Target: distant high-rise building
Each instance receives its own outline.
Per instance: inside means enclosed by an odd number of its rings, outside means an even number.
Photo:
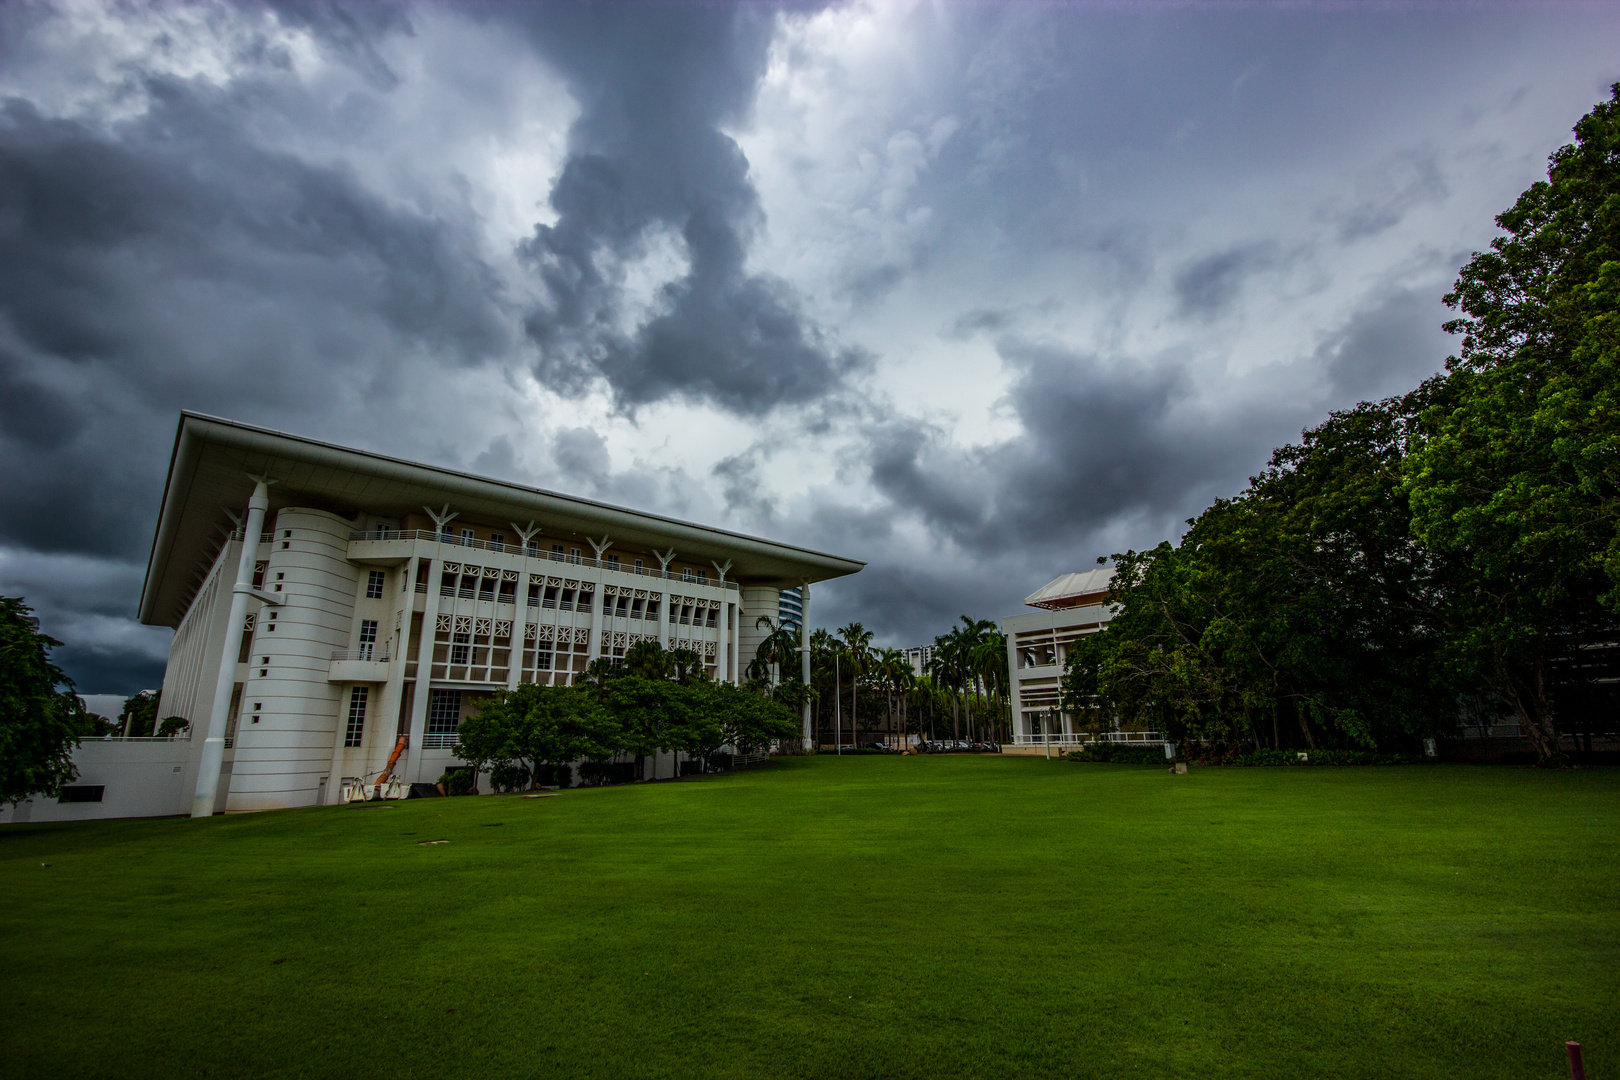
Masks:
[[[802,588],[797,587],[780,591],[778,606],[778,623],[780,627],[791,630],[795,633],[799,632],[803,622],[802,607]]]
[[[921,646],[913,647],[902,650],[908,662],[917,676],[929,675],[935,646],[930,644]]]

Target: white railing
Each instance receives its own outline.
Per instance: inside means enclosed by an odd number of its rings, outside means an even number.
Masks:
[[[423,735],[423,749],[450,749],[457,740],[457,734],[453,732],[428,732]]]
[[[192,741],[189,729],[170,736],[155,735],[147,736],[95,735],[83,737],[80,742],[156,743],[163,742]]]
[[[1160,732],[1106,732],[1101,737],[1088,733],[1015,734],[1013,745],[1026,746],[1082,746],[1096,742],[1143,746],[1161,746],[1166,741]]]
[[[362,647],[357,649],[334,650],[331,654],[331,661],[362,661],[382,663],[388,663],[390,658],[387,652],[369,648]]]
[[[451,533],[441,533],[430,530],[372,530],[368,531],[350,531],[349,542],[367,541],[420,540],[438,542],[448,546],[463,547],[500,553],[519,554],[540,560],[577,565],[589,565],[633,575],[667,579],[687,584],[722,587],[740,592],[740,585],[736,582],[675,574],[663,569],[644,566],[626,565],[594,556],[575,555],[570,552],[545,551],[537,546],[467,538]],[[264,540],[271,540],[271,534],[265,533]]]

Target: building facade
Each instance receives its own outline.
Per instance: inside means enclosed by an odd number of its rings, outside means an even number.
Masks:
[[[434,781],[451,765],[457,725],[489,695],[525,682],[569,686],[598,657],[619,657],[640,640],[694,651],[712,679],[734,682],[766,631],[755,626],[760,614],[777,615],[781,590],[850,573],[863,567],[856,561],[621,508],[192,414],[182,414],[140,608],[141,621],[174,628],[161,711],[190,720],[191,740],[176,786],[186,798],[171,814],[201,805],[211,786],[213,810],[248,811],[335,802],[345,780],[377,776],[404,735],[400,773],[409,781]]]
[[[1026,598],[1025,604],[1041,610],[1035,613],[1008,617],[1000,622],[1006,638],[1011,679],[1011,710],[1013,722],[1013,751],[1047,752],[1050,748],[1076,746],[1087,736],[1076,731],[1071,717],[1061,710],[1061,675],[1070,649],[1079,638],[1097,632],[1107,625],[1113,613],[1107,599],[1114,571],[1107,567],[1061,576]]]
[[[779,595],[777,622],[780,627],[796,633],[800,632],[803,625],[803,587],[782,590]]]

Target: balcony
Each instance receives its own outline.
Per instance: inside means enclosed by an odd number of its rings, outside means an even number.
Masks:
[[[328,677],[328,682],[363,683],[378,683],[387,682],[390,664],[390,658],[386,651],[363,647],[359,649],[332,651]]]

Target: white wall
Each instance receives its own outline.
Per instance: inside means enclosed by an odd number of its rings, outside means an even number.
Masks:
[[[0,824],[86,820],[100,818],[165,816],[185,813],[189,808],[189,794],[185,785],[186,767],[192,746],[190,739],[134,739],[86,740],[72,755],[80,774],[74,785],[103,785],[103,800],[98,803],[58,803],[55,798],[37,796],[14,807],[0,803]]]
[[[341,684],[328,682],[332,651],[349,647],[360,569],[346,559],[350,522],[326,511],[288,507],[277,514],[268,548],[264,591],[283,599],[283,605],[261,608],[253,638],[237,727],[227,812],[314,805],[322,779],[328,777],[339,732]]]

